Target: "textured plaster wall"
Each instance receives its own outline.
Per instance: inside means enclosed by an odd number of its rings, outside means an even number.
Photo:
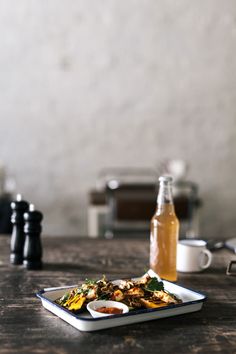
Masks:
[[[177,0],[100,0],[73,1],[57,0],[0,0],[0,142],[0,158],[7,163],[8,171],[16,177],[17,189],[34,202],[45,213],[44,232],[50,234],[86,234],[87,190],[94,186],[99,169],[109,166],[131,166],[156,167],[162,159],[173,157],[183,158],[191,164],[190,178],[199,183],[205,204],[202,215],[202,236],[235,236],[236,232],[236,71],[236,2],[232,0]]]

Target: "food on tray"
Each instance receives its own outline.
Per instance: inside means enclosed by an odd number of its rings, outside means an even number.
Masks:
[[[170,304],[177,304],[183,302],[175,295],[170,293],[164,289],[164,284],[155,277],[151,277],[146,275],[137,280],[124,280],[113,282],[107,280],[105,276],[101,279],[97,281],[93,280],[87,280],[81,285],[67,293],[55,301],[58,304],[71,311],[76,312],[85,308],[88,303],[95,300],[112,300],[124,303],[131,309],[153,308],[157,308],[169,305]]]

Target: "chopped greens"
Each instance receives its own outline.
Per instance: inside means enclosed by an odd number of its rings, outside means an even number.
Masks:
[[[65,302],[69,299],[70,293],[66,293],[62,296],[61,301],[64,303]]]
[[[85,280],[85,284],[89,285],[93,285],[96,284],[96,280],[86,278]]]
[[[100,294],[102,295],[98,296],[98,299],[101,300],[109,300],[109,294]]]
[[[148,291],[152,292],[159,291],[163,290],[164,292],[164,285],[162,281],[157,281],[159,280],[155,277],[156,278],[151,278],[147,284],[145,288]]]

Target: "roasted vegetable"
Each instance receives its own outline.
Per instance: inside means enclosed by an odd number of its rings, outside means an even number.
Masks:
[[[149,308],[155,308],[162,307],[168,305],[164,302],[156,302],[148,300],[142,298],[141,300],[140,298],[140,300],[144,307]]]

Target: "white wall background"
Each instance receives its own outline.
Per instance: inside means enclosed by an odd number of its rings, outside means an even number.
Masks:
[[[100,0],[69,1],[63,0],[0,0],[0,158],[7,164],[8,172],[16,177],[17,189],[36,204],[45,213],[44,234],[86,234],[87,190],[94,186],[99,169],[109,166],[131,166],[156,167],[160,161],[168,157],[182,158],[191,164],[190,178],[199,183],[205,204],[202,217],[202,234],[208,236],[235,236],[236,232],[236,65],[236,2],[232,0],[177,0]]]

